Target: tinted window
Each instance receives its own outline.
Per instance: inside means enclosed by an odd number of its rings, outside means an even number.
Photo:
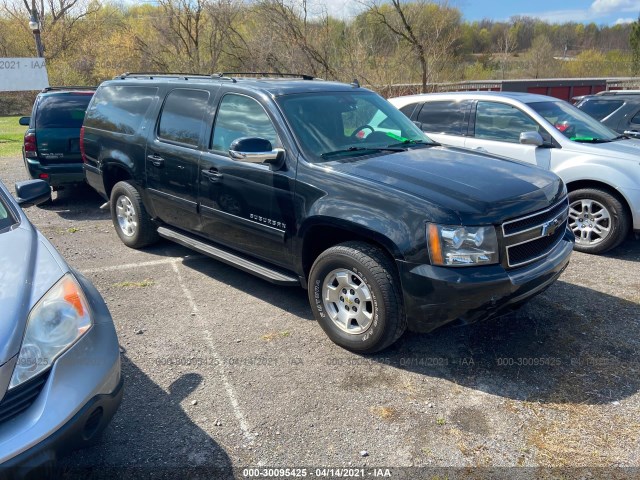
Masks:
[[[442,133],[457,135],[461,135],[466,132],[467,123],[465,120],[465,114],[469,107],[469,101],[438,101],[436,102],[428,102],[424,104],[419,114],[417,119],[422,125],[422,129],[427,132]]]
[[[630,121],[631,124],[639,124],[640,122],[640,112],[637,112]]]
[[[209,92],[200,90],[176,89],[169,93],[165,100],[160,119],[158,130],[158,135],[161,139],[176,142],[197,146],[199,141],[201,131],[204,127],[204,117],[207,110],[207,104],[209,97]]]
[[[269,140],[274,148],[281,146],[277,133],[271,121],[262,106],[255,100],[245,96],[228,94],[223,97],[218,110],[214,128],[211,149],[219,151],[228,152],[231,143],[238,138],[247,137],[257,137]]]
[[[58,94],[60,95],[43,96],[38,103],[35,126],[37,128],[81,128],[87,107],[92,97],[92,94]]]
[[[539,131],[539,126],[533,119],[515,107],[505,104],[490,102],[478,102],[477,106],[475,126],[475,138],[508,142],[519,143],[520,133],[530,131]]]
[[[94,128],[122,133],[130,135],[136,133],[144,119],[151,104],[158,91],[157,87],[107,85],[99,88],[87,112],[87,118],[85,125]]]
[[[593,142],[610,141],[617,137],[617,133],[607,127],[590,116],[566,102],[562,101],[547,101],[530,103],[527,105],[534,110],[566,137],[573,141],[582,142]]]
[[[411,118],[411,116],[415,108],[418,104],[416,103],[412,103],[410,104],[405,106],[399,109],[401,112],[409,118]]]
[[[597,99],[589,99],[581,103],[578,108],[596,119],[600,121],[622,106],[624,102],[621,100],[610,101]]]
[[[14,218],[9,212],[7,206],[3,202],[1,197],[0,199],[0,231],[16,223]]]

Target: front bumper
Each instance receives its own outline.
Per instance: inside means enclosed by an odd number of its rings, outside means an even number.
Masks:
[[[568,265],[574,242],[574,234],[567,229],[563,238],[545,258],[524,267],[506,271],[501,265],[450,268],[397,261],[403,290],[405,310],[409,329],[418,332],[428,332],[442,325],[458,319],[470,323],[500,315],[519,306],[551,285],[560,275]]]
[[[85,179],[82,163],[64,163],[47,165],[43,164],[36,158],[29,158],[23,157],[27,171],[32,179],[41,179],[40,174],[47,174],[49,178],[43,178],[53,187],[84,183]]]
[[[93,443],[108,424],[119,406],[122,396],[122,383],[119,345],[112,319],[102,298],[92,285],[80,275],[76,274],[91,308],[94,325],[78,342],[55,361],[47,380],[38,396],[28,409],[16,416],[0,424],[0,478],[7,474],[12,478],[16,475],[10,470],[19,469],[20,476],[27,470],[45,466],[72,450]]]

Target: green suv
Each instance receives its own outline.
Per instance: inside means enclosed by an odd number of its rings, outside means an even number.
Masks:
[[[31,178],[46,180],[55,191],[67,185],[83,183],[84,179],[80,149],[80,132],[86,109],[95,91],[94,87],[47,87],[36,97],[31,116],[20,118],[19,123],[29,127],[24,135],[23,156],[25,166]]]

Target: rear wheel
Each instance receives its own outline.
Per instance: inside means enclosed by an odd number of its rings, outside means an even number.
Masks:
[[[587,188],[573,191],[569,193],[569,225],[575,236],[576,240],[575,249],[584,253],[601,254],[619,245],[627,236],[630,226],[630,218],[628,212],[618,198],[606,191],[593,188]]]
[[[393,262],[383,251],[376,247],[362,242],[347,242],[328,249],[317,258],[311,269],[309,277],[309,298],[315,317],[320,325],[333,342],[349,350],[362,353],[372,353],[384,349],[396,341],[406,329],[406,324],[399,282]]]
[[[117,182],[112,190],[110,199],[112,219],[117,233],[124,244],[132,248],[141,248],[156,242],[159,238],[156,227],[147,213],[137,189],[133,184],[126,181]]]

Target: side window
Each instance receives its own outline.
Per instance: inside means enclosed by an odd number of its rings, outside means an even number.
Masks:
[[[84,124],[86,126],[98,129],[131,135],[136,133],[144,119],[158,91],[158,87],[123,86],[117,85],[107,85],[98,89],[88,109]]]
[[[484,102],[480,101],[477,105],[475,128],[475,138],[515,143],[519,143],[520,133],[527,131],[539,131],[539,127],[537,123],[527,115],[515,107],[505,104],[493,102]]]
[[[209,92],[202,90],[180,89],[175,89],[168,94],[165,100],[162,110],[158,127],[158,137],[162,140],[180,143],[192,146],[197,146],[199,141],[201,131],[204,127],[204,119],[207,109],[207,104],[209,97]]]
[[[620,100],[614,100],[588,99],[581,104],[579,108],[597,120],[601,121],[623,105],[624,101]]]
[[[634,124],[636,125],[640,124],[640,111],[638,111],[633,117],[630,121],[630,124]]]
[[[412,103],[402,107],[399,109],[403,114],[409,118],[411,118],[413,112],[418,104],[419,103]]]
[[[442,133],[454,135],[461,135],[466,134],[467,123],[465,119],[465,115],[468,110],[470,103],[467,101],[436,101],[425,103],[419,113],[417,119],[422,125],[422,130],[434,133]]]
[[[246,96],[234,94],[228,94],[223,97],[219,107],[214,127],[211,145],[210,149],[227,153],[232,142],[238,138],[247,137],[257,137],[269,140],[274,148],[282,146],[273,125],[264,108],[255,100]]]

